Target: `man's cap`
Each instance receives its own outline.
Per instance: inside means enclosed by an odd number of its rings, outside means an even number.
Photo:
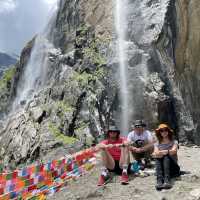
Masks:
[[[146,127],[146,123],[142,120],[136,120],[132,126],[132,128],[135,128]]]
[[[120,134],[120,131],[116,126],[112,125],[110,126],[109,127],[107,133],[112,132],[116,132]]]

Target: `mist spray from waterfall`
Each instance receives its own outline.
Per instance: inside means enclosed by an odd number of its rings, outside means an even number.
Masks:
[[[34,44],[31,51],[31,54],[20,80],[19,81],[17,88],[16,96],[14,102],[13,101],[12,111],[15,111],[20,108],[22,104],[24,104],[33,97],[34,93],[35,92],[39,90],[39,88],[45,84],[48,65],[48,52],[55,47],[53,45],[51,42],[51,28],[53,23],[54,23],[58,7],[54,6],[51,11],[53,14],[50,19],[52,20],[50,20],[45,28],[42,33],[38,34],[35,38]]]
[[[121,129],[123,134],[127,133],[128,129],[128,123],[129,125],[128,118],[128,90],[127,81],[128,79],[127,74],[128,62],[127,64],[126,46],[126,42],[127,22],[127,18],[126,14],[127,12],[126,8],[128,0],[116,0],[116,2],[115,23],[117,35],[117,52],[119,60],[119,64],[120,82],[120,90],[121,108],[122,106],[121,113]]]

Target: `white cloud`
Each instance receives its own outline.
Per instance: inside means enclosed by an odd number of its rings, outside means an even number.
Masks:
[[[25,45],[34,35],[43,30],[45,26],[50,18],[53,12],[56,7],[57,0],[0,0],[0,51],[11,52],[18,53],[19,54],[21,50]]]
[[[43,1],[51,6],[51,5],[55,5],[57,1],[58,0],[43,0]]]
[[[16,5],[17,5],[15,0],[0,0],[0,14],[3,13],[5,13],[13,11],[16,7]]]

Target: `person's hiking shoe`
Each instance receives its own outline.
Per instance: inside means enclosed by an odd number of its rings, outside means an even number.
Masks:
[[[108,174],[105,176],[101,174],[99,178],[97,186],[102,186],[106,184],[110,181],[110,176]]]
[[[172,188],[172,184],[169,182],[164,182],[163,187],[163,189],[171,189]]]
[[[121,179],[121,184],[125,185],[129,183],[129,178],[127,173],[126,172],[122,172]]]
[[[172,186],[169,176],[166,176],[164,179],[163,189],[171,189],[172,187]]]
[[[163,177],[159,177],[161,176],[157,177],[157,184],[155,186],[156,190],[158,190],[158,191],[163,189]]]
[[[157,183],[155,187],[157,191],[158,190],[159,191],[163,189],[163,185],[162,181],[157,181]]]

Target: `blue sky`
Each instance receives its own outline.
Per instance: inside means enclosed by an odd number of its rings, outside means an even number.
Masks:
[[[37,33],[41,31],[47,22],[51,13],[52,9],[56,6],[56,0],[0,0],[0,51],[19,54],[21,50],[30,39]]]

